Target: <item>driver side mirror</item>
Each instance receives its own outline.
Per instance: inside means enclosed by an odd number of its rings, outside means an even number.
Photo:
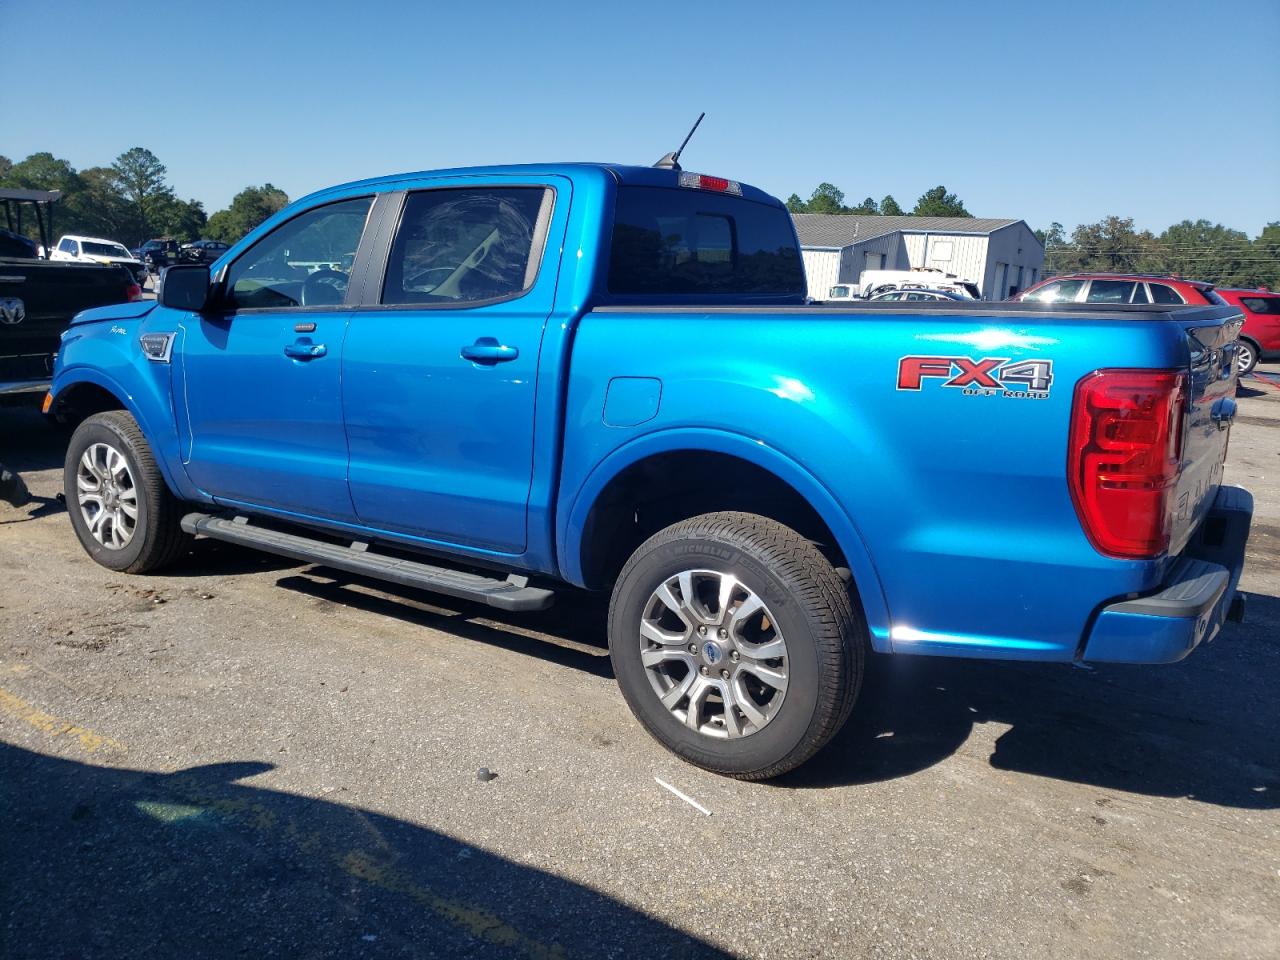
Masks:
[[[199,312],[209,303],[211,280],[208,264],[176,264],[165,268],[161,275],[157,299],[164,306],[184,311]]]

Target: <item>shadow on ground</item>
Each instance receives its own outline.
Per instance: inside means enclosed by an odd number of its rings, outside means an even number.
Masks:
[[[1226,625],[1221,636],[1177,665],[1081,667],[1063,664],[1025,664],[918,657],[873,657],[859,702],[843,732],[810,762],[775,783],[789,788],[822,788],[862,784],[910,775],[950,757],[971,736],[975,724],[997,723],[1010,726],[999,738],[989,762],[997,768],[1137,794],[1193,798],[1207,803],[1246,808],[1280,807],[1280,598],[1250,595],[1248,623]],[[597,595],[565,593],[548,612],[515,615],[311,568],[279,579],[279,585],[298,593],[511,650],[604,677],[612,677],[605,640],[607,601]]]
[[[236,782],[271,770],[271,764],[249,762],[199,767],[169,775],[93,766],[0,744],[0,802],[5,822],[0,854],[0,953],[7,957],[404,957],[453,956],[486,957],[629,956],[641,947],[646,957],[715,957],[728,955],[615,900],[543,871],[520,865],[400,820],[322,799],[301,797]],[[502,789],[499,782],[459,784],[459,791]]]
[[[1276,597],[1250,595],[1248,623],[1226,625],[1221,636],[1179,664],[1146,666],[1099,665],[1095,668],[906,657],[875,657],[859,704],[844,731],[810,763],[777,782],[789,787],[822,787],[871,782],[910,774],[947,758],[968,739],[975,724],[996,723],[1010,727],[997,738],[989,763],[1000,769],[1095,786],[1103,790],[1167,797],[1186,797],[1213,804],[1256,809],[1280,807],[1280,603]]]

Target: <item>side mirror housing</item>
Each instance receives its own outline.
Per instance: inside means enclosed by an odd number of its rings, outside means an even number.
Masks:
[[[157,299],[164,306],[184,311],[198,312],[204,309],[209,302],[211,281],[208,265],[202,264],[175,264],[164,269],[161,275]]]

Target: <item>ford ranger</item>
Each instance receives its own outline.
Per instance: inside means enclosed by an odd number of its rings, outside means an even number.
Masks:
[[[1220,306],[949,302],[809,305],[795,229],[782,203],[749,185],[662,166],[559,165],[447,170],[355,182],[308,196],[270,219],[213,263],[169,266],[154,302],[82,312],[64,336],[46,409],[75,423],[64,473],[71,524],[88,554],[110,569],[144,574],[176,559],[195,534],[511,611],[539,609],[573,587],[611,592],[608,645],[621,691],[641,725],[673,752],[708,769],[743,778],[768,778],[801,764],[835,734],[854,706],[869,653],[1157,664],[1181,659],[1243,610],[1236,592],[1253,508],[1248,492],[1221,483],[1235,393],[1238,310]]]

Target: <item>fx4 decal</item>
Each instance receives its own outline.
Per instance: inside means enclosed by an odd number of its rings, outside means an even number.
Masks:
[[[924,381],[930,379],[943,380],[942,387],[960,388],[964,395],[1041,399],[1048,398],[1053,379],[1053,362],[1049,360],[1026,360],[1010,362],[1010,358],[990,357],[976,360],[970,357],[926,356],[908,356],[900,359],[897,382],[897,390],[920,391]]]

